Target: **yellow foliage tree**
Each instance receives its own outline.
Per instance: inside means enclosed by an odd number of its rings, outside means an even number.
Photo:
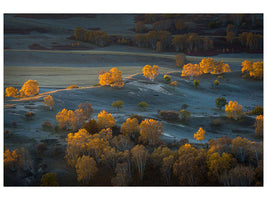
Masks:
[[[113,116],[109,113],[108,113],[104,110],[98,114],[98,124],[101,129],[106,128],[110,128],[114,127],[115,123],[115,120]]]
[[[142,70],[143,71],[143,75],[147,78],[152,81],[159,75],[159,67],[157,65],[153,65],[153,69],[150,65],[145,65]]]
[[[214,69],[215,63],[214,59],[212,58],[203,58],[199,64],[202,72],[204,73],[208,73],[212,71]]]
[[[92,178],[93,177],[95,176],[98,170],[97,165],[94,159],[88,156],[83,155],[83,156],[79,158],[75,167],[76,167],[77,179],[80,183],[81,182],[88,184]]]
[[[138,120],[136,118],[130,119],[132,118],[128,118],[125,120],[127,121],[123,123],[121,127],[120,132],[124,134],[125,135],[129,136],[133,138],[135,138],[136,135],[139,131],[139,127]]]
[[[45,97],[44,100],[44,106],[45,104],[48,108],[49,106],[50,111],[54,105],[55,102],[54,101],[52,97],[52,96],[49,95]]]
[[[67,109],[64,108],[61,112],[58,112],[56,116],[56,120],[58,121],[59,125],[60,128],[63,129],[67,127],[68,112]]]
[[[22,97],[27,96],[32,96],[38,94],[39,90],[39,85],[37,81],[35,80],[36,81],[31,80],[27,80],[29,81],[25,82],[20,91],[20,93]]]
[[[158,141],[163,132],[164,131],[161,123],[152,119],[145,119],[145,120],[141,122],[140,127],[140,140],[144,142],[148,142],[148,143],[152,144]]]
[[[112,138],[112,129],[108,128],[104,129],[103,129],[98,133],[100,136],[100,137],[109,142],[110,142],[110,141]]]
[[[228,64],[224,64],[222,61],[218,61],[218,63],[217,61],[213,69],[210,73],[213,74],[220,74],[226,72],[230,72],[231,70],[229,65]]]
[[[189,63],[186,65],[184,65],[181,76],[188,76],[193,77],[202,75],[203,73],[199,65],[200,64],[193,64]]]
[[[15,97],[19,94],[18,93],[17,89],[13,88],[15,87],[7,87],[6,90],[6,96],[8,97],[12,97],[10,96]]]
[[[263,115],[259,115],[256,117],[255,128],[255,135],[258,136],[263,136],[263,120],[264,122],[263,118],[264,119]]]
[[[122,77],[121,71],[120,71],[115,67],[109,70],[111,71],[108,72],[104,71],[104,72],[99,73],[99,84],[102,85],[110,85],[112,87],[123,87],[124,85]]]
[[[195,137],[197,141],[204,140],[205,138],[205,132],[207,132],[203,130],[201,126],[198,131],[194,134],[194,139]]]
[[[227,117],[233,119],[237,120],[241,118],[243,114],[242,105],[239,105],[238,102],[234,101],[233,103],[233,101],[229,101],[228,105],[225,105],[225,111],[227,115]]]
[[[250,77],[259,78],[259,79],[263,78],[263,62],[258,62],[252,63],[254,62],[246,60],[242,62],[242,73],[248,72],[250,76]]]

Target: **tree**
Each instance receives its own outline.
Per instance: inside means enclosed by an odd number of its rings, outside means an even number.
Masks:
[[[98,125],[100,129],[107,128],[111,128],[115,126],[115,120],[113,116],[109,113],[108,113],[104,110],[98,114]]]
[[[164,77],[164,78],[166,82],[170,82],[171,80],[171,76],[165,74]]]
[[[209,148],[208,153],[213,153],[217,152],[221,155],[223,152],[227,153],[231,153],[232,143],[232,139],[225,136],[215,139],[213,139],[209,140],[208,145]]]
[[[165,178],[166,184],[169,184],[171,179],[172,169],[174,161],[174,157],[175,156],[171,155],[170,156],[163,158],[163,163],[161,169],[160,167],[161,171],[161,172],[164,178]]]
[[[238,102],[234,101],[233,103],[233,101],[229,101],[228,105],[225,105],[225,111],[227,115],[228,118],[237,120],[241,118],[243,114],[242,105],[239,105]]]
[[[174,46],[176,51],[183,51],[185,49],[186,45],[186,36],[184,35],[176,35],[172,40],[171,44]]]
[[[149,105],[145,102],[143,101],[139,103],[138,102],[137,107],[144,109],[143,110],[145,110],[145,108]]]
[[[99,130],[99,128],[96,120],[94,119],[90,119],[88,122],[82,125],[82,128],[86,129],[88,133],[93,134],[97,133]]]
[[[229,178],[228,173],[232,166],[232,154],[222,153],[222,156],[218,155],[220,154],[216,152],[216,153],[209,154],[208,157],[207,162],[209,170],[208,174],[210,178],[215,178],[219,181],[218,182],[225,184],[223,185],[230,185],[230,181]]]
[[[216,97],[215,103],[217,107],[221,110],[223,106],[224,107],[227,103],[227,100],[223,97],[218,97],[217,99]]]
[[[214,83],[215,87],[217,88],[220,83],[218,80],[215,80]]]
[[[181,67],[184,66],[187,61],[186,58],[185,54],[181,53],[179,55],[178,53],[175,57],[176,65],[177,67]]]
[[[120,100],[116,101],[113,101],[112,106],[112,107],[116,107],[118,110],[123,107],[124,102]]]
[[[262,137],[263,135],[263,120],[264,122],[263,117],[263,115],[259,115],[256,117],[256,121],[254,127],[255,125],[255,135],[258,136]]]
[[[170,156],[170,155],[174,156],[174,152],[172,151],[167,147],[165,147],[159,146],[159,147],[154,149],[153,153],[151,155],[151,161],[155,168],[160,168],[163,164],[163,159]]]
[[[56,173],[47,173],[43,175],[41,179],[41,186],[59,186],[59,183],[57,181]]]
[[[82,110],[82,115],[84,119],[85,120],[89,118],[90,118],[90,117],[93,113],[93,109],[91,104],[87,102],[85,103],[80,103],[78,106],[79,109]]]
[[[230,72],[231,70],[229,65],[222,62],[223,61],[220,61],[216,62],[216,63],[213,69],[210,73],[213,74],[220,74],[226,72]]]
[[[84,183],[88,184],[91,179],[95,176],[98,170],[97,165],[94,159],[91,157],[83,155],[82,157],[78,158],[76,166],[75,165],[77,175],[77,179],[80,183],[82,181]]]
[[[248,139],[239,137],[237,137],[232,140],[232,147],[231,152],[235,157],[236,158],[241,162],[245,162],[245,160],[247,157],[249,152],[249,148],[251,143]]]
[[[144,142],[148,142],[149,144],[153,144],[158,141],[160,137],[164,131],[161,123],[152,119],[145,119],[145,120],[141,122],[140,127],[140,140]]]
[[[100,138],[102,138],[106,141],[110,142],[112,138],[112,129],[108,128],[104,129],[103,129],[98,133],[100,136]]]
[[[146,165],[146,163],[149,157],[149,153],[143,145],[136,145],[135,147],[131,149],[132,159],[136,166],[137,166],[138,170],[139,178],[141,181],[143,180],[144,172]]]
[[[251,186],[252,183],[254,179],[256,173],[255,172],[255,168],[253,168],[250,166],[237,165],[237,166],[229,171],[229,175],[231,180],[231,186]]]
[[[125,135],[121,135],[121,134],[119,135],[114,137],[111,141],[112,146],[115,146],[118,150],[123,151],[124,151],[130,148],[129,146],[130,142],[130,137]]]
[[[231,32],[227,32],[226,39],[227,42],[231,44],[232,44],[234,39],[235,39],[235,33]]]
[[[109,72],[103,71],[99,73],[99,84],[103,86],[104,85],[110,85],[112,87],[118,87],[120,88],[124,86],[123,80],[122,77],[121,71],[120,71],[115,67],[111,69],[110,70]]]
[[[35,80],[36,81],[31,80],[27,80],[29,81],[25,82],[20,91],[20,93],[22,97],[27,96],[32,96],[38,94],[39,90],[39,85],[37,81]]]
[[[52,110],[52,106],[53,108],[55,102],[54,101],[52,97],[52,96],[49,95],[45,97],[44,100],[44,106],[45,104],[48,108],[49,107],[50,110]]]
[[[128,118],[127,117],[126,122],[123,123],[121,127],[120,132],[127,136],[129,136],[134,139],[139,132],[139,127],[138,120],[136,118],[130,119],[132,118]]]
[[[190,112],[185,110],[180,110],[180,116],[183,121],[187,121],[191,116]]]
[[[248,72],[250,76],[250,77],[259,78],[257,79],[262,79],[263,77],[263,62],[256,62],[254,63],[250,61],[246,60],[242,62],[242,73],[244,73]]]
[[[10,96],[15,97],[19,94],[18,93],[17,89],[13,88],[15,87],[7,87],[6,90],[6,96],[8,97],[12,97]]]
[[[215,66],[215,62],[213,58],[203,58],[199,64],[201,69],[203,73],[209,73],[213,70]]]
[[[108,146],[104,148],[103,153],[101,156],[101,158],[102,162],[106,164],[108,166],[113,170],[115,170],[115,168],[118,162],[121,158],[122,156],[122,152],[121,152],[117,150],[113,147]]]
[[[194,134],[194,139],[195,137],[197,141],[204,140],[205,138],[205,132],[207,132],[203,130],[201,126],[198,131]]]
[[[194,87],[197,88],[198,87],[200,83],[199,84],[199,80],[194,80],[193,84],[194,82]]]
[[[193,64],[189,63],[185,65],[184,65],[181,76],[190,76],[191,78],[197,76],[199,76],[203,74],[203,72],[202,72],[200,67],[199,64]]]
[[[197,165],[197,155],[198,153],[196,149],[189,144],[185,144],[179,148],[178,154],[178,158],[175,162],[173,166],[173,172],[175,176],[177,176],[181,185],[196,185],[196,178],[198,171],[197,169],[196,171]]]
[[[143,71],[143,75],[147,78],[152,81],[154,81],[154,80],[159,74],[158,69],[159,71],[159,67],[157,65],[153,65],[153,69],[150,65],[145,65],[142,70]]]
[[[58,112],[56,116],[56,120],[58,121],[59,125],[59,126],[61,129],[65,129],[67,127],[68,117],[68,113],[67,109],[64,108],[61,112]]]
[[[111,181],[114,186],[127,186],[129,181],[129,178],[128,173],[129,175],[128,168],[128,163],[124,162],[125,163],[117,163],[117,165],[115,171],[116,175]]]
[[[140,33],[141,33],[145,32],[147,28],[146,27],[144,22],[140,21],[139,20],[136,24],[135,28],[135,32]]]

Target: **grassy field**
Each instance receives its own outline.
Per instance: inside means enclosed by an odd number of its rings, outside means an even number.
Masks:
[[[85,87],[93,85],[98,83],[98,72],[102,70],[108,70],[112,67],[89,67],[91,68],[83,67],[22,67],[8,66],[4,68],[4,77],[5,87],[22,87],[23,83],[30,79],[38,81],[39,87],[58,88],[66,88],[67,86],[76,84],[76,85]],[[123,78],[137,73],[142,73],[142,67],[134,66],[118,66],[117,68],[122,71]],[[174,69],[163,67],[159,68],[160,73],[165,73],[173,71]]]

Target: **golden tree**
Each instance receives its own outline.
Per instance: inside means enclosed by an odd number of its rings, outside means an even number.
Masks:
[[[197,141],[204,140],[205,138],[205,132],[207,132],[203,130],[201,126],[198,131],[194,134],[194,139],[195,137]]]
[[[78,160],[76,166],[75,165],[77,175],[77,179],[80,183],[82,181],[84,183],[88,184],[91,179],[95,176],[98,170],[97,165],[94,159],[91,157],[83,155],[82,157],[78,158]]]
[[[166,184],[169,184],[170,182],[172,172],[172,168],[174,163],[174,157],[173,155],[169,155],[168,157],[163,158],[162,165],[162,167],[160,169],[162,174],[166,181]]]
[[[36,81],[31,80],[27,80],[29,81],[25,82],[20,91],[20,93],[22,97],[27,96],[32,96],[38,94],[39,90],[39,85],[37,81],[35,80]]]
[[[255,128],[255,135],[258,136],[263,136],[263,120],[264,122],[263,118],[264,119],[263,115],[259,115],[256,117]]]
[[[136,165],[138,169],[138,171],[139,177],[141,181],[143,180],[144,172],[146,164],[147,161],[149,157],[149,153],[143,145],[136,145],[135,147],[131,149],[132,159],[133,161]]]
[[[143,75],[147,78],[152,81],[159,75],[159,67],[157,65],[153,65],[153,69],[150,65],[145,65],[142,70],[143,71]]]
[[[108,146],[104,148],[103,153],[101,156],[101,159],[104,164],[108,165],[111,169],[115,170],[116,165],[121,158],[122,156],[122,152],[118,151],[115,147]]]
[[[109,113],[108,113],[104,110],[98,114],[98,125],[101,129],[106,128],[110,128],[114,127],[115,123],[115,120],[113,116]]]
[[[237,101],[229,101],[228,105],[225,105],[225,111],[227,115],[228,118],[237,120],[241,118],[243,114],[242,105],[239,105]]]
[[[88,147],[88,154],[93,157],[94,157],[97,163],[100,164],[101,160],[101,157],[103,153],[105,148],[109,145],[109,142],[100,137],[99,136],[98,138],[96,133],[93,138],[86,144]]]
[[[98,133],[100,136],[102,138],[106,141],[110,142],[112,138],[112,129],[108,128],[104,129],[103,129]]]
[[[17,89],[13,88],[15,87],[7,87],[6,90],[6,96],[8,97],[12,97],[10,96],[15,97],[19,94],[18,93]]]
[[[60,128],[63,129],[67,127],[68,117],[68,113],[67,109],[64,108],[61,112],[58,112],[56,116],[56,120],[58,121],[59,125]]]
[[[235,157],[236,158],[241,162],[245,162],[245,160],[247,157],[250,151],[250,147],[251,143],[248,139],[239,137],[237,137],[232,140],[232,147],[231,152]]]
[[[136,135],[139,131],[139,127],[138,120],[136,118],[130,119],[132,118],[128,118],[125,120],[127,121],[123,123],[121,127],[120,132],[124,134],[125,135],[129,136],[133,138],[135,138]]]
[[[250,77],[259,78],[259,79],[263,78],[263,62],[258,62],[252,63],[254,62],[246,60],[242,62],[242,73],[248,72],[250,76]]]
[[[212,58],[203,58],[199,64],[202,72],[204,73],[208,73],[212,71],[214,69],[215,63],[214,59]]]
[[[90,118],[90,117],[93,113],[93,109],[91,104],[87,102],[85,103],[80,103],[78,107],[81,111],[82,110],[84,118],[84,120]]]
[[[52,106],[53,108],[55,102],[54,101],[52,97],[52,96],[49,95],[45,97],[44,100],[44,106],[45,104],[48,108],[49,107],[50,110],[52,110]]]
[[[193,77],[202,75],[203,73],[199,65],[200,64],[193,64],[189,63],[186,65],[184,65],[181,76],[188,76]]]
[[[213,70],[209,73],[214,74],[220,74],[226,72],[230,72],[231,70],[229,65],[228,64],[224,64],[222,61],[218,61],[214,66]]]
[[[103,71],[99,73],[99,84],[102,85],[110,85],[112,87],[123,87],[124,85],[122,77],[121,71],[120,71],[115,67],[111,69],[110,70],[109,72]]]
[[[158,141],[160,137],[164,131],[161,123],[152,119],[145,119],[145,120],[141,122],[140,127],[140,140],[144,142],[149,142],[147,143],[153,144]]]
[[[163,162],[162,164],[164,158],[167,157],[171,156],[169,155],[174,155],[174,151],[173,153],[168,147],[164,147],[160,146],[159,147],[154,149],[153,153],[151,155],[151,161],[154,166],[158,168],[158,167],[162,166]]]

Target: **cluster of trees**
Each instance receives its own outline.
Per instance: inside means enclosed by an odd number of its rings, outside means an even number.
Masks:
[[[149,65],[145,65],[142,70],[143,71],[143,75],[151,81],[155,81],[154,80],[159,74],[159,67],[157,65],[153,65],[153,67],[152,67]]]
[[[189,34],[177,35],[173,38],[171,43],[174,48],[176,52],[188,51],[190,52],[194,50],[194,51],[201,50],[208,50],[213,48],[213,40],[212,40],[207,37],[200,37],[198,34],[194,33],[187,33]]]
[[[18,93],[18,90],[13,87],[7,87],[6,90],[6,95],[4,96],[11,97],[9,96],[16,97],[20,97],[33,96],[38,94],[39,90],[39,85],[37,81],[29,80],[28,81],[24,83],[24,84]]]
[[[105,32],[101,31],[96,31],[90,30],[92,31],[87,31],[84,29],[80,27],[76,27],[74,31],[74,35],[75,39],[80,41],[92,43],[97,45],[98,46],[103,47],[108,45],[110,41],[108,36]]]
[[[249,76],[256,79],[262,79],[263,77],[263,61],[261,62],[254,62],[254,63],[251,61],[246,60],[242,62],[242,73],[249,73]]]
[[[112,87],[118,87],[120,88],[124,86],[123,80],[122,77],[121,71],[120,71],[115,67],[109,70],[111,71],[108,72],[104,70],[100,72],[99,73],[99,84],[103,86],[104,85],[110,85]]]
[[[229,65],[224,63],[221,61],[219,61],[215,62],[213,58],[203,58],[199,64],[193,64],[189,63],[186,65],[184,65],[181,76],[188,76],[193,77],[202,75],[203,73],[220,74],[226,72],[230,72],[231,70]]]
[[[75,111],[64,109],[60,112],[58,112],[56,116],[56,120],[58,121],[58,124],[61,129],[68,129],[77,130],[83,123],[83,122],[91,116],[93,112],[93,108],[92,108],[90,103],[87,102],[83,104],[81,103]]]

